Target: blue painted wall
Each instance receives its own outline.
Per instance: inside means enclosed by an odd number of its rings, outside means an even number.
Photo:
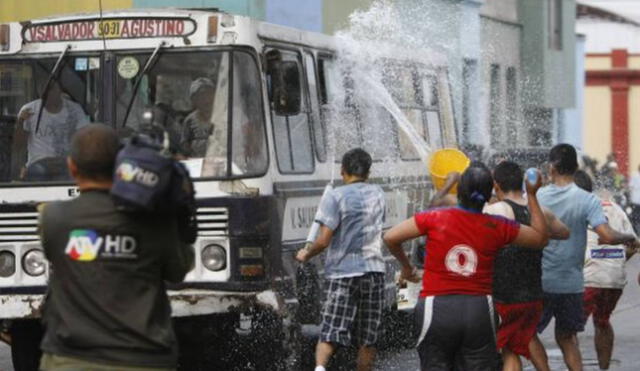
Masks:
[[[323,0],[266,0],[265,20],[271,23],[278,24],[311,31],[322,32],[323,28],[323,21],[322,17],[323,11]]]

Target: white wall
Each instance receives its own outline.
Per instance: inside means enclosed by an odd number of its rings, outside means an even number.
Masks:
[[[580,149],[584,149],[583,136],[583,119],[584,101],[585,79],[585,44],[586,40],[584,35],[576,35],[576,74],[575,95],[576,107],[562,110],[561,115],[562,115],[561,124],[558,128],[557,139],[559,143],[568,143]]]
[[[498,142],[507,147],[515,147],[526,142],[526,131],[521,125],[521,113],[522,105],[519,98],[522,92],[522,86],[523,72],[521,67],[520,52],[521,26],[497,21],[493,18],[481,17],[482,54],[480,67],[481,71],[482,96],[481,103],[482,110],[481,115],[481,123],[485,140],[485,145],[489,144],[490,123],[491,92],[491,65],[498,65],[500,69],[499,73],[500,81],[499,122],[494,123],[500,128]],[[518,125],[514,127],[507,127],[506,115],[507,111],[506,70],[513,66],[516,70],[516,82],[518,93],[516,112],[517,110]],[[506,143],[507,137],[506,130],[516,131],[518,143]]]
[[[484,16],[493,18],[501,20],[507,22],[518,23],[517,7],[518,9],[517,0],[487,0],[482,6],[480,10],[480,14]]]
[[[640,27],[634,25],[596,19],[581,18],[576,21],[576,32],[582,34],[586,35],[586,42],[585,49],[587,53],[610,53],[612,49],[626,49],[631,53],[640,53]]]

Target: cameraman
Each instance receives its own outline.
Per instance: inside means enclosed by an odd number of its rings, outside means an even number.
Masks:
[[[180,282],[193,265],[194,254],[191,246],[180,242],[176,221],[171,217],[150,214],[141,216],[123,213],[116,208],[109,192],[119,145],[116,133],[106,125],[92,124],[79,130],[72,138],[68,168],[81,193],[76,199],[47,204],[40,211],[40,230],[42,243],[46,256],[53,268],[43,312],[43,319],[46,330],[41,346],[43,353],[40,369],[45,371],[79,369],[104,370],[130,370],[141,368],[148,370],[167,370],[176,368],[177,356],[177,344],[171,322],[171,308],[166,292],[165,281]]]

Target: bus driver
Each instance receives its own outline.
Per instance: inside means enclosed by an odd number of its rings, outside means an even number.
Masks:
[[[203,157],[206,155],[209,136],[220,134],[224,130],[215,130],[212,120],[214,95],[216,89],[213,81],[206,77],[199,77],[192,82],[189,91],[190,98],[194,109],[184,120],[181,142],[181,149],[187,157]],[[225,143],[224,139],[220,138],[220,143]]]
[[[54,176],[68,178],[66,170],[60,172],[62,174],[51,174],[51,169],[47,168],[46,159],[59,158],[64,166],[64,159],[69,152],[71,136],[80,128],[88,124],[88,119],[80,105],[64,97],[59,83],[53,80],[49,88],[47,98],[38,124],[38,113],[42,104],[42,99],[35,100],[24,105],[19,112],[15,128],[13,145],[14,169],[20,169],[19,179],[36,180],[52,180]],[[35,164],[45,165],[41,168]]]

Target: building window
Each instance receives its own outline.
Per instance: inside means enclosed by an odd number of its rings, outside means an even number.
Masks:
[[[489,109],[490,115],[489,120],[491,143],[493,145],[501,143],[501,97],[500,66],[492,63],[490,71],[490,105]]]
[[[517,139],[518,117],[518,95],[517,72],[515,67],[508,67],[506,71],[506,93],[505,97],[506,101],[506,129],[507,143],[514,145]]]
[[[549,48],[555,50],[562,50],[562,25],[563,11],[562,13],[563,0],[548,0],[548,18],[547,22],[548,24],[548,28]]]
[[[528,145],[536,147],[540,146],[544,147],[548,147],[552,145],[552,137],[551,133],[552,129],[553,112],[551,109],[539,107],[532,107],[525,110],[524,113],[526,126],[528,129]]]
[[[476,86],[477,76],[477,60],[465,59],[463,67],[463,77],[462,114],[462,139],[464,143],[470,143],[470,134],[473,123],[474,112],[473,107],[474,98],[473,94],[477,92]]]

